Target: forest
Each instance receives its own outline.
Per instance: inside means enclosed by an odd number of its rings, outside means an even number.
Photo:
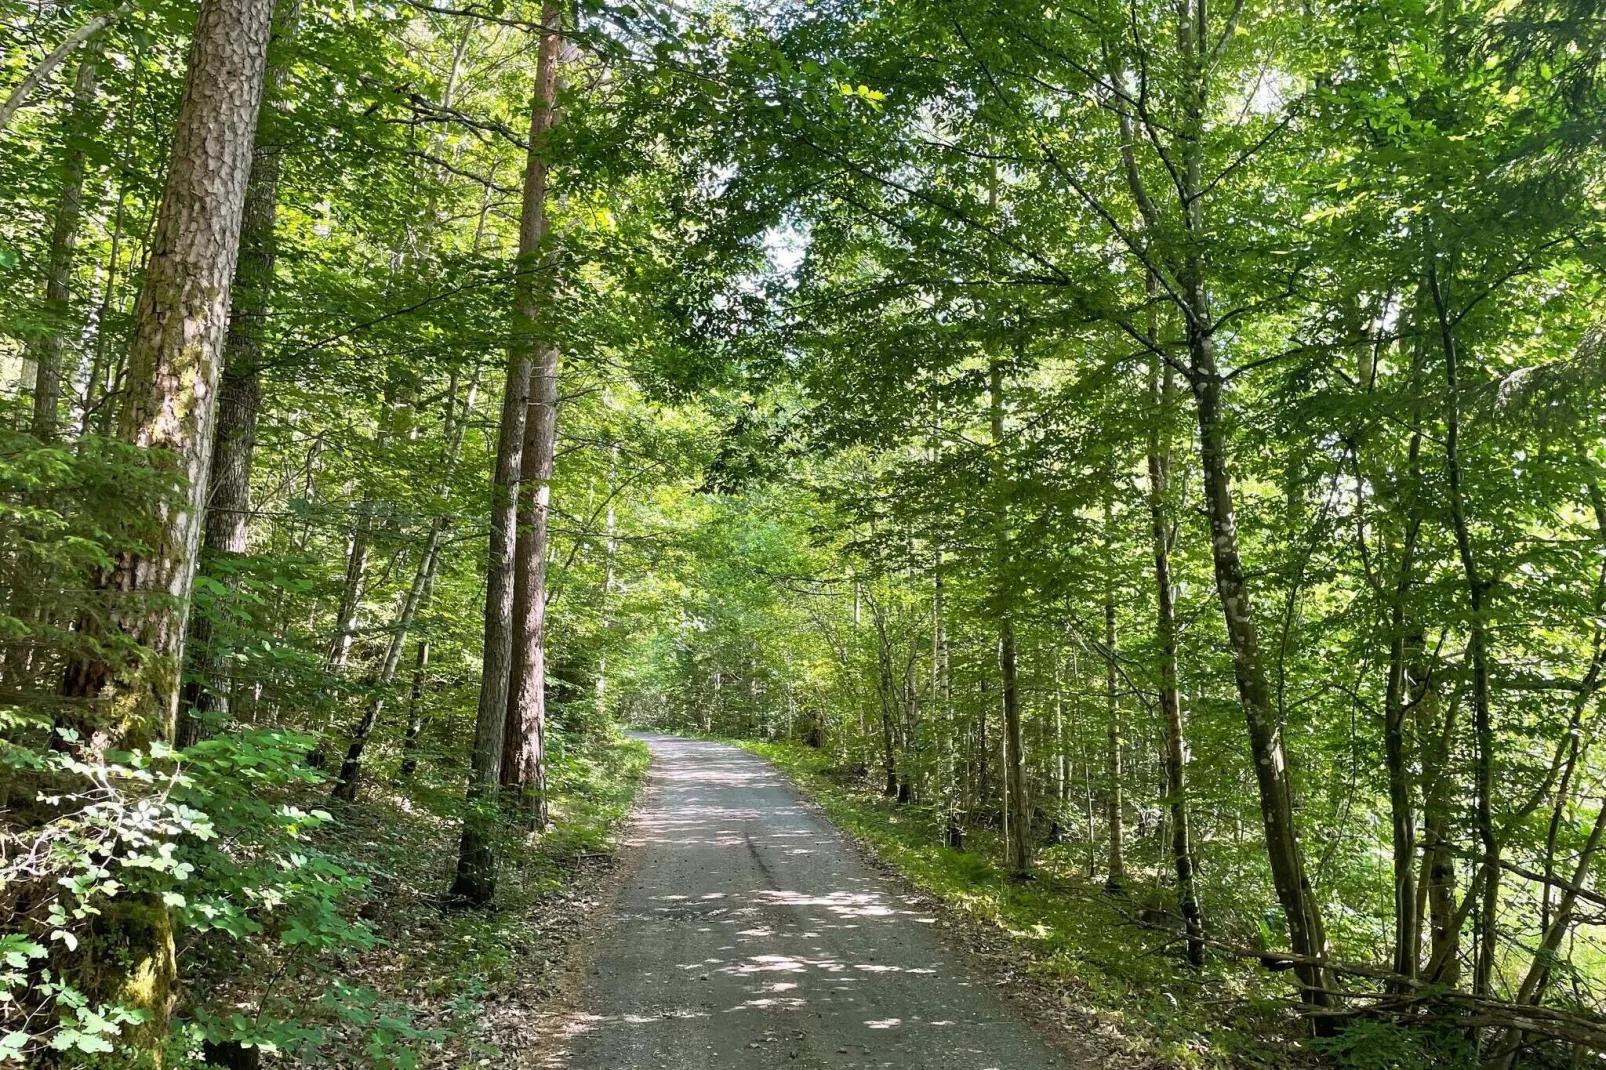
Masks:
[[[104,1067],[501,1065],[479,1030],[523,957],[518,940],[604,853],[644,774],[628,725],[755,742],[1017,905],[1001,924],[1036,933],[1043,972],[1130,955],[1183,995],[1149,1016],[1157,1066],[1584,1067],[1606,1053],[1606,583],[1606,17],[1580,0],[0,0],[0,1064]],[[1110,949],[1070,949],[1053,912],[1083,901],[1121,921]],[[1264,1029],[1275,1054],[1222,1041]]]

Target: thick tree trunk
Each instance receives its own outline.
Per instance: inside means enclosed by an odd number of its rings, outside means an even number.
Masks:
[[[31,426],[31,433],[45,443],[55,440],[59,417],[64,333],[70,324],[71,279],[80,226],[86,166],[84,142],[91,134],[96,88],[98,55],[91,52],[80,62],[74,86],[73,105],[66,125],[67,135],[58,199],[46,261],[45,299],[47,326],[29,348],[36,367]]]
[[[548,815],[545,789],[546,677],[545,659],[546,575],[550,498],[556,443],[558,351],[547,347],[538,358],[531,379],[531,406],[526,422],[515,559],[516,579],[513,619],[515,630],[502,771],[502,785],[514,792],[514,801],[532,827],[545,827]]]
[[[1150,368],[1150,389],[1153,413],[1148,442],[1149,507],[1156,593],[1156,632],[1158,664],[1158,697],[1165,726],[1165,771],[1171,830],[1171,853],[1186,936],[1188,961],[1195,966],[1204,964],[1203,917],[1197,894],[1186,777],[1186,745],[1178,684],[1177,630],[1170,553],[1173,535],[1167,507],[1170,476],[1171,452],[1168,431],[1173,393],[1171,372],[1155,356]]]
[[[226,336],[203,537],[203,555],[210,559],[237,559],[247,554],[250,511],[250,484],[257,420],[261,402],[260,368],[263,357],[264,334],[271,303],[276,253],[276,205],[283,150],[273,136],[271,100],[283,76],[284,64],[276,61],[266,73],[258,136],[245,197],[238,258],[233,280],[228,331]],[[229,676],[227,651],[217,646],[216,621],[208,615],[196,615],[189,636],[190,675],[180,707],[179,742],[186,747],[204,737],[208,718],[222,718],[228,713]],[[293,38],[299,15],[298,0],[280,0],[273,38]],[[239,583],[232,570],[225,569],[220,580],[231,593]]]
[[[554,477],[560,353],[551,336],[552,258],[546,208],[551,134],[557,119],[556,102],[563,16],[555,0],[545,0],[542,15],[543,33],[539,48],[522,203],[514,314],[517,336],[513,344],[531,356],[530,407],[525,424],[515,557],[514,642],[502,768],[502,786],[515,789],[521,811],[532,827],[544,827],[548,818],[545,791],[545,669],[546,563],[551,484]]]
[[[145,656],[130,664],[84,657],[67,665],[62,695],[82,702],[75,715],[90,750],[143,748],[174,737],[188,612],[208,480],[216,390],[269,37],[272,0],[203,0],[198,15],[152,251],[137,305],[119,435],[171,467],[179,493],[151,510],[145,551],[124,553],[100,584],[110,610],[104,623],[144,649]],[[149,1016],[124,1030],[124,1041],[159,1058],[167,1037],[177,972],[171,917],[155,895],[131,895],[103,904],[88,951],[98,973],[90,997],[118,1002]]]

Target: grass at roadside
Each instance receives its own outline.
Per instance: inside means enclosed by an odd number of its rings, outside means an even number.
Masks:
[[[1295,1042],[1297,1024],[1285,1008],[1286,991],[1275,981],[1235,963],[1210,963],[1197,972],[1184,964],[1168,936],[1136,924],[1137,905],[1077,875],[1078,864],[1051,847],[1044,852],[1037,881],[1012,882],[992,860],[998,857],[996,836],[973,834],[964,853],[943,847],[936,817],[928,808],[895,804],[867,784],[833,774],[828,754],[799,744],[730,740],[772,761],[825,810],[831,820],[918,887],[985,931],[1001,932],[1024,967],[1077,1022],[1066,1025],[1118,1034],[1128,1048],[1153,1064],[1189,1068],[1294,1066],[1308,1059]]]

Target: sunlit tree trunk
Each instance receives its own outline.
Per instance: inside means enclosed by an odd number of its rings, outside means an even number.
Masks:
[[[449,894],[454,899],[475,907],[489,906],[494,898],[496,875],[494,836],[508,703],[513,640],[514,566],[517,497],[532,362],[526,352],[516,347],[508,358],[491,493],[492,507],[487,568],[482,651],[482,670],[465,815],[454,878]]]
[[[119,664],[91,656],[68,663],[62,686],[91,760],[105,749],[138,749],[175,736],[186,625],[208,480],[217,384],[269,38],[272,0],[204,0],[199,9],[153,245],[135,313],[119,438],[145,449],[174,476],[176,495],[151,509],[144,549],[123,553],[100,583],[107,615],[85,627],[113,629],[144,649],[144,657]],[[178,973],[168,906],[153,895],[128,895],[106,903],[96,921],[87,957],[95,966],[88,993],[145,1013],[145,1021],[125,1026],[124,1041],[162,1058]]]
[[[272,101],[285,72],[283,56],[269,64],[242,219],[239,253],[233,280],[203,533],[203,557],[213,560],[236,559],[247,554],[250,513],[250,484],[258,415],[262,396],[260,376],[267,319],[271,307],[276,251],[276,206],[283,151],[274,131]],[[216,623],[209,614],[196,615],[187,644],[191,679],[186,685],[180,708],[179,739],[182,746],[192,744],[204,735],[207,716],[220,717],[228,712],[229,676],[227,650],[216,648]],[[299,17],[299,0],[278,0],[271,45],[293,39]],[[226,589],[233,591],[239,583],[232,570],[225,569],[220,578]]]
[[[1224,381],[1216,360],[1215,324],[1205,280],[1205,266],[1200,249],[1206,231],[1204,161],[1205,122],[1211,46],[1204,2],[1192,0],[1177,7],[1177,43],[1185,80],[1182,121],[1176,135],[1182,163],[1180,208],[1188,245],[1175,260],[1180,309],[1185,326],[1190,382],[1198,421],[1205,510],[1209,521],[1214,571],[1232,656],[1237,690],[1244,713],[1260,799],[1268,861],[1295,955],[1318,960],[1328,953],[1323,917],[1304,863],[1280,715],[1271,692],[1248,581],[1239,546],[1223,409]],[[1305,1002],[1324,1008],[1332,1003],[1328,970],[1303,962],[1295,967]]]
[[[546,204],[551,134],[557,119],[556,103],[563,14],[554,0],[546,0],[542,14],[543,32],[539,49],[522,204],[514,306],[515,346],[531,354],[529,411],[525,422],[515,556],[514,641],[502,767],[502,786],[514,788],[527,821],[539,828],[547,821],[545,790],[545,620],[547,604],[546,565],[551,484],[555,468],[559,351],[551,334],[551,275],[556,265],[550,253]]]
[[[1239,549],[1221,416],[1221,381],[1206,337],[1194,337],[1193,377],[1199,424],[1206,508],[1209,519],[1217,586],[1233,657],[1235,680],[1245,715],[1265,828],[1266,846],[1274,884],[1286,918],[1293,952],[1308,959],[1326,955],[1326,938],[1322,917],[1307,875],[1295,815],[1293,792],[1280,722],[1267,679],[1252,603]],[[1297,969],[1308,1001],[1324,1007],[1331,1002],[1325,969],[1302,964]]]
[[[83,143],[92,133],[99,56],[92,50],[80,61],[74,85],[73,102],[67,121],[67,136],[55,214],[46,260],[45,301],[47,325],[28,348],[35,363],[35,381],[30,432],[45,443],[55,440],[59,418],[64,334],[69,328],[72,274],[82,212],[86,163]]]

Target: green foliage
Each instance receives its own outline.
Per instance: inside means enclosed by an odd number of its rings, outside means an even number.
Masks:
[[[1449,1027],[1408,1029],[1387,1021],[1362,1018],[1345,1025],[1335,1036],[1312,1041],[1315,1049],[1332,1057],[1343,1070],[1454,1070],[1478,1066],[1477,1054],[1461,1031]]]
[[[102,979],[80,950],[93,945],[99,919],[120,903],[159,901],[172,910],[177,940],[198,945],[192,954],[249,957],[251,944],[301,949],[314,954],[370,947],[373,940],[365,925],[347,920],[341,911],[365,884],[312,844],[314,832],[331,819],[325,811],[297,806],[298,787],[322,782],[302,761],[309,740],[292,732],[248,731],[176,752],[164,746],[85,763],[68,750],[7,750],[6,769],[38,787],[38,813],[24,853],[8,861],[0,875],[18,931],[7,934],[0,1000],[33,1011],[32,1027],[7,1041],[21,1055],[37,1045],[109,1052],[131,1010],[96,998]]]

